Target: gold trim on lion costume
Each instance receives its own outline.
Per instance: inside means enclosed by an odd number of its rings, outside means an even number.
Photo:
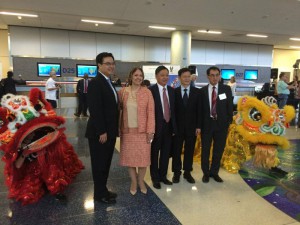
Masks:
[[[239,99],[237,109],[237,113],[233,118],[233,122],[229,128],[228,135],[222,161],[222,166],[228,171],[232,173],[237,173],[243,163],[248,160],[254,157],[253,162],[255,166],[267,168],[269,169],[278,165],[279,161],[277,157],[277,148],[288,149],[290,145],[285,135],[286,128],[289,126],[289,122],[295,117],[295,109],[291,106],[286,106],[282,109],[278,108],[275,98],[271,97],[267,97],[261,100],[254,97],[245,96]]]

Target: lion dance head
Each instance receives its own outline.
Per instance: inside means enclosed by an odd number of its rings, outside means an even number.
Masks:
[[[262,167],[269,168],[277,166],[279,162],[277,155],[277,148],[286,149],[290,146],[289,142],[285,136],[286,128],[289,128],[289,123],[295,116],[295,111],[293,107],[286,105],[283,109],[279,109],[276,103],[276,99],[269,96],[260,100],[254,97],[244,96],[238,100],[237,113],[233,119],[233,123],[230,125],[227,139],[222,161],[224,168],[230,172],[236,173],[244,162],[254,157],[253,163],[257,166]]]
[[[1,100],[0,115],[0,150],[4,151],[4,155],[2,159],[5,163],[5,167],[4,171],[7,185],[9,190],[9,197],[20,201],[24,204],[34,203],[40,199],[46,192],[45,186],[52,195],[63,191],[66,187],[81,170],[83,166],[81,162],[78,158],[72,146],[68,143],[62,126],[65,122],[64,118],[57,116],[49,103],[44,99],[42,91],[37,88],[33,88],[30,92],[29,98],[23,95],[16,95],[8,94],[3,96]]]

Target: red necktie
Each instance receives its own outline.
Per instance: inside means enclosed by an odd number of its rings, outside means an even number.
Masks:
[[[215,91],[216,87],[214,86],[213,86],[211,98],[211,115],[214,119],[215,118],[217,117],[216,104],[217,99],[216,90]]]
[[[164,118],[167,123],[170,121],[170,111],[168,99],[166,93],[166,88],[163,88],[163,100],[164,114]]]
[[[87,93],[87,80],[84,80],[84,93]]]

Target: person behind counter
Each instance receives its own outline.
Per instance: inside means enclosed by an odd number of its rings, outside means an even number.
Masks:
[[[87,73],[85,73],[83,79],[80,79],[77,84],[76,88],[78,97],[79,104],[78,105],[78,109],[76,113],[73,114],[77,117],[80,117],[81,113],[82,113],[84,117],[88,117],[87,112],[88,107],[87,104],[87,94],[89,82],[89,77]]]
[[[57,97],[56,92],[62,87],[58,84],[56,84],[55,80],[56,76],[56,72],[53,70],[49,73],[50,77],[46,82],[45,87],[45,96],[46,100],[50,103],[53,108],[53,109],[57,108]]]
[[[121,81],[119,77],[115,74],[114,74],[112,79],[111,80],[112,84],[115,86],[121,86]]]
[[[287,82],[288,78],[286,74],[282,72],[279,76],[280,81],[279,79],[277,86],[278,100],[278,107],[281,109],[286,105],[288,97],[290,93],[290,89],[294,89],[296,84],[295,80],[292,84],[293,85],[288,85]]]
[[[15,85],[25,85],[26,83],[26,81],[22,80],[21,77],[20,78],[21,80],[17,80],[13,79],[13,75],[14,75],[12,71],[8,71],[7,74],[7,78],[5,78],[1,80],[2,91],[1,95],[8,94],[8,93],[16,95],[17,94]]]

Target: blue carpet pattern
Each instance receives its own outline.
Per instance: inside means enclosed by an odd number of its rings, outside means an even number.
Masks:
[[[288,172],[290,172],[285,177],[281,178],[268,171],[269,170],[254,168],[251,161],[245,163],[240,171],[240,174],[248,185],[254,189],[257,193],[270,203],[282,211],[300,222],[300,140],[291,140],[291,148],[285,151],[281,150],[278,151],[278,155],[280,159],[280,163],[279,167]]]

